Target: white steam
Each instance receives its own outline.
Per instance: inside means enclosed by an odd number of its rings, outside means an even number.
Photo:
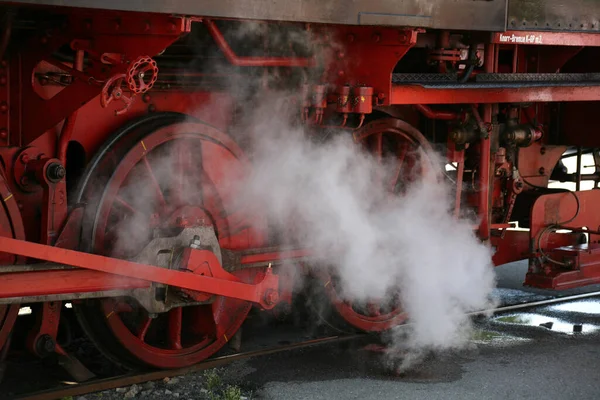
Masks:
[[[309,137],[304,130],[287,122],[284,102],[276,102],[272,93],[269,101],[254,110],[250,131],[252,138],[252,172],[243,183],[241,199],[245,205],[266,211],[277,228],[311,249],[319,265],[334,268],[341,280],[344,299],[355,301],[379,300],[398,289],[404,309],[408,312],[411,324],[408,338],[402,345],[414,350],[455,348],[465,343],[471,324],[465,313],[490,307],[490,294],[495,284],[490,247],[480,242],[473,232],[474,221],[455,219],[452,215],[454,200],[451,189],[431,168],[425,179],[413,183],[402,196],[390,197],[378,178],[384,165],[354,142],[351,132],[339,130],[332,133],[329,141],[321,142]],[[396,165],[390,160],[388,167]]]

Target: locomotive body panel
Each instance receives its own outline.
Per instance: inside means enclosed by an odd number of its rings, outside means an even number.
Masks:
[[[100,1],[94,0],[24,0],[13,3],[40,5],[66,6],[88,8],[157,13],[167,13],[218,18],[227,18],[356,25],[408,26],[441,29],[488,30],[492,31],[505,30],[507,0],[380,0],[376,1],[364,0],[341,1],[303,0],[294,1],[284,0],[265,1],[261,0],[233,0],[193,2],[166,0],[134,0],[125,2],[117,0]]]

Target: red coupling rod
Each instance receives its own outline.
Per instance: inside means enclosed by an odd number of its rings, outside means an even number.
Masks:
[[[264,308],[268,309],[275,306],[268,301],[267,295],[273,291],[278,291],[278,278],[268,269],[263,280],[255,284],[248,284],[240,282],[238,278],[223,270],[217,258],[212,252],[205,250],[194,250],[199,256],[211,269],[220,270],[220,276],[228,276],[224,279],[206,276],[118,259],[25,241],[0,236],[0,252],[4,252],[56,263],[69,265],[86,269],[92,270],[175,286],[190,290],[249,301],[260,304]]]
[[[204,19],[203,21],[209,32],[229,62],[233,65],[243,67],[311,67],[315,65],[314,59],[310,58],[269,57],[243,57],[237,56],[233,50],[229,45],[221,32],[213,21],[209,19]]]

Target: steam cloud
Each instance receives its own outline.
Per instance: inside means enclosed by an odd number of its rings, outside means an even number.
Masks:
[[[458,220],[452,216],[454,201],[452,186],[438,176],[435,168],[429,169],[427,178],[413,183],[404,194],[392,198],[380,181],[382,168],[393,168],[394,162],[382,162],[353,142],[352,132],[336,129],[329,133],[328,141],[313,137],[300,125],[294,122],[300,111],[299,105],[288,101],[295,93],[266,91],[246,103],[244,121],[238,126],[244,133],[244,149],[251,160],[251,169],[245,179],[236,183],[234,191],[239,202],[235,207],[245,207],[267,214],[271,224],[286,241],[300,243],[312,250],[317,266],[334,269],[340,278],[343,298],[359,302],[381,299],[398,290],[403,307],[409,315],[410,326],[407,333],[391,332],[392,343],[409,350],[409,360],[426,350],[441,350],[460,347],[466,343],[470,332],[470,321],[465,313],[490,307],[494,301],[489,297],[496,283],[492,262],[492,249],[479,241],[473,231],[476,220]],[[259,86],[256,82],[237,80],[231,83],[230,91],[242,99]],[[427,154],[435,166],[442,168],[444,162],[435,154]],[[249,25],[239,30],[238,36],[246,37],[256,27]],[[307,38],[301,35],[295,39],[306,45]],[[293,36],[286,36],[282,42],[293,40]]]
[[[304,129],[288,122],[287,103],[272,94],[253,113],[248,129],[252,136],[252,172],[241,185],[241,198],[246,205],[266,212],[278,229],[312,249],[318,265],[333,267],[341,279],[344,298],[353,301],[365,301],[382,298],[399,288],[401,301],[410,318],[409,335],[402,340],[402,346],[412,351],[455,348],[464,345],[470,331],[470,322],[465,313],[474,310],[481,310],[491,305],[490,294],[495,285],[490,246],[480,243],[473,231],[474,220],[455,220],[452,214],[454,200],[451,187],[440,179],[433,168],[427,172],[427,178],[413,183],[403,195],[392,198],[376,178],[385,165],[355,144],[351,132],[337,130],[327,142],[320,142],[308,136]],[[392,342],[401,335],[391,334]],[[436,154],[427,154],[435,160]]]

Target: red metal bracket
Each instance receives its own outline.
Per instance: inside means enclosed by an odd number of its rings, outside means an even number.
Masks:
[[[600,282],[600,215],[597,211],[597,206],[600,202],[600,191],[595,190],[559,193],[540,196],[533,205],[531,215],[530,241],[533,247],[534,257],[530,259],[530,268],[524,284],[531,286],[554,289],[566,289]],[[570,229],[580,230],[585,227],[590,231],[587,244],[566,246],[553,249],[548,241],[549,234],[558,229]],[[575,236],[581,236],[582,231],[571,234]]]

